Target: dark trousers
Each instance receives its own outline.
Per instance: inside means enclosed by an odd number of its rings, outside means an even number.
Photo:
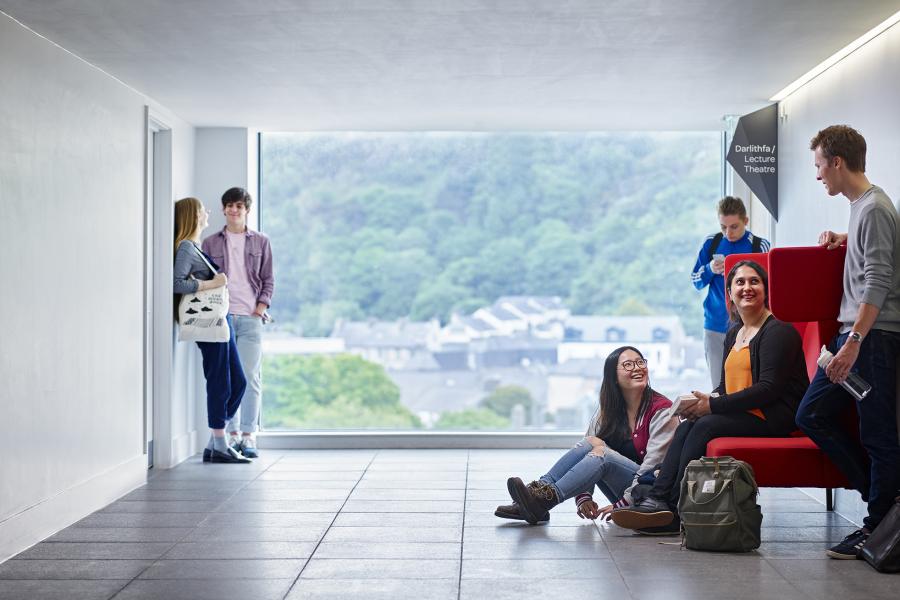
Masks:
[[[708,442],[719,437],[769,437],[775,435],[786,435],[787,432],[771,432],[769,426],[765,420],[748,413],[730,413],[728,414],[710,414],[693,421],[684,421],[677,428],[649,496],[660,501],[666,502],[674,512],[677,512],[681,484],[686,466],[692,460],[698,459],[705,455]]]
[[[202,354],[203,369],[206,381],[208,425],[211,429],[223,429],[228,421],[234,416],[240,405],[247,383],[240,361],[237,349],[230,314],[227,319],[231,333],[229,342],[196,342]]]
[[[897,426],[897,359],[900,354],[900,334],[872,329],[863,341],[853,370],[871,385],[873,390],[859,403],[839,385],[832,383],[822,369],[818,369],[798,409],[797,424],[828,456],[847,477],[852,487],[860,492],[868,505],[868,514],[863,523],[870,530],[874,529],[890,508],[900,487],[900,449]],[[859,442],[842,425],[841,420],[847,408],[855,403],[859,419]],[[828,345],[829,350],[836,354],[846,341],[848,334],[839,334]]]

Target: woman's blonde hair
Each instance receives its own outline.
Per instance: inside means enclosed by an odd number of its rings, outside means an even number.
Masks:
[[[198,229],[199,221],[199,214],[203,207],[202,203],[199,199],[192,197],[187,197],[179,200],[175,203],[174,224],[175,239],[174,246],[175,254],[182,241],[193,238]]]

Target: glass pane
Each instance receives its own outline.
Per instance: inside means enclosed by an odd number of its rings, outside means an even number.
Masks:
[[[446,133],[384,133],[266,134],[262,135],[261,224],[275,251],[276,291],[264,342],[263,425],[268,429],[511,430],[583,430],[596,409],[604,358],[613,349],[625,344],[637,346],[648,359],[651,386],[671,398],[690,389],[709,390],[702,344],[702,295],[692,287],[690,273],[704,237],[718,230],[715,211],[721,176],[719,133]]]

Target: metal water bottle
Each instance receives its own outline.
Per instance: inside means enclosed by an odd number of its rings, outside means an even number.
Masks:
[[[870,392],[872,388],[870,384],[860,377],[857,373],[851,372],[847,377],[840,385],[846,389],[857,401],[861,401]],[[824,370],[835,356],[823,345],[817,361],[818,366]]]

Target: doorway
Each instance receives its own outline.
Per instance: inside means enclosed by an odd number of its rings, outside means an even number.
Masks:
[[[148,469],[152,469],[156,461],[157,449],[154,442],[158,439],[164,439],[167,433],[161,425],[164,421],[160,413],[165,411],[170,368],[164,368],[172,361],[166,362],[166,338],[160,331],[162,324],[170,321],[171,301],[167,304],[164,299],[171,294],[165,283],[164,262],[154,260],[170,245],[172,198],[172,132],[162,119],[147,106],[146,113],[146,185],[144,215],[144,275],[143,362],[144,450],[147,455]]]

